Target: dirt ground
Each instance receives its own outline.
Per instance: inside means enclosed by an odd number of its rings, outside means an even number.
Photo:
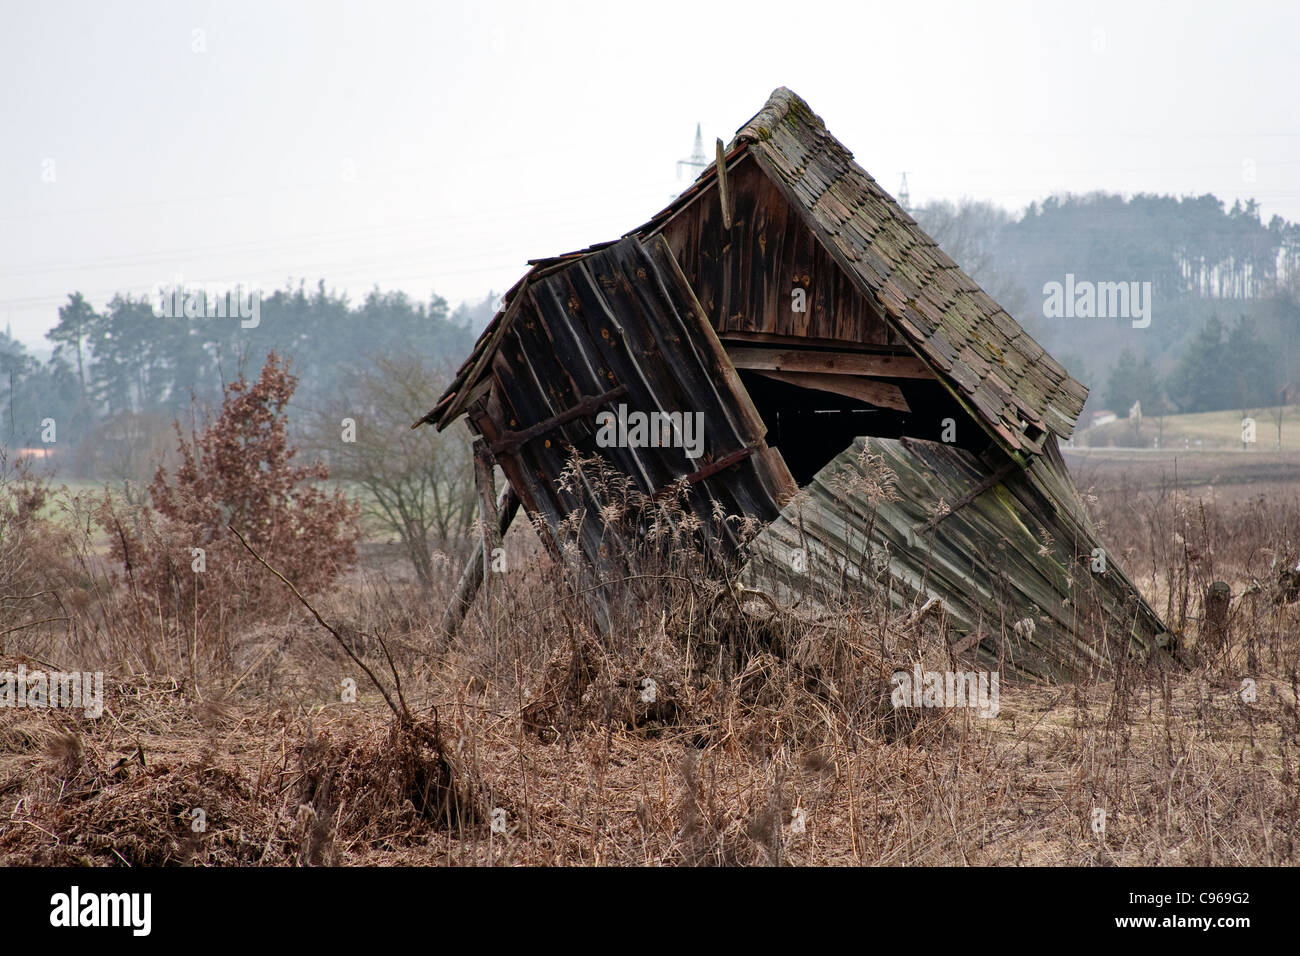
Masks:
[[[1295,863],[1300,794],[1295,775],[1300,728],[1294,680],[1260,676],[1247,704],[1241,681],[1221,673],[1158,671],[1125,688],[1106,681],[1083,686],[1003,685],[996,719],[950,710],[900,736],[842,725],[830,714],[800,712],[796,676],[769,662],[759,693],[745,692],[742,678],[693,693],[678,717],[637,726],[590,720],[550,744],[527,732],[515,709],[495,710],[467,688],[438,687],[440,729],[480,807],[477,819],[430,819],[390,762],[394,720],[376,694],[362,693],[356,703],[328,702],[303,674],[280,685],[296,702],[198,699],[179,683],[139,676],[114,682],[106,715],[95,722],[69,711],[0,710],[0,864],[440,864],[1202,864]]]
[[[396,670],[410,717],[399,718],[332,638],[302,614],[250,630],[233,647],[228,669],[198,677],[107,668],[104,715],[96,720],[74,710],[0,708],[0,864],[98,865],[739,865],[832,864],[907,865],[1295,865],[1300,824],[1299,604],[1243,603],[1227,648],[1198,656],[1196,615],[1185,622],[1188,659],[1126,664],[1104,679],[1056,685],[1003,681],[996,717],[982,718],[970,709],[890,711],[887,675],[929,653],[893,623],[851,611],[741,645],[716,615],[685,607],[692,589],[668,594],[611,650],[566,613],[528,529],[515,528],[509,547],[523,569],[477,604],[460,635],[448,645],[433,634],[442,595],[416,606],[385,548],[368,550],[365,566],[322,608],[391,691]],[[1080,468],[1080,482],[1134,564],[1162,565],[1144,541],[1185,539],[1181,558],[1190,576],[1192,531],[1152,505],[1147,528],[1123,524],[1135,501],[1162,494],[1157,465],[1092,461]],[[0,670],[74,667],[73,648],[11,644]],[[1267,541],[1238,542],[1230,523],[1204,525],[1221,567],[1249,560]],[[1202,459],[1178,473],[1195,488],[1233,486],[1231,463]],[[1257,473],[1245,503],[1281,480],[1272,467]],[[1283,509],[1259,527],[1293,528],[1297,514]]]

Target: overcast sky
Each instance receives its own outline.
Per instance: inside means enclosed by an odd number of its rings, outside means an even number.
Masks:
[[[80,290],[100,306],[116,291],[144,294],[161,281],[243,280],[268,290],[304,277],[359,296],[375,284],[427,299],[434,290],[453,305],[512,285],[532,259],[616,237],[650,217],[683,187],[675,163],[689,154],[697,121],[711,150],[761,107],[774,86],[787,85],[803,96],[869,172],[894,194],[906,170],[913,202],[971,196],[1015,209],[1053,192],[1104,190],[1258,198],[1265,214],[1300,220],[1300,3],[1153,3],[833,2],[711,4],[704,2],[353,2],[16,2],[0,10],[0,326],[38,347],[68,292]]]

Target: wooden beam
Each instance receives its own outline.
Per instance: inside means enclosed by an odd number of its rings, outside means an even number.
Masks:
[[[758,332],[733,329],[718,333],[720,339],[728,346],[785,346],[800,350],[817,348],[865,354],[880,354],[913,357],[903,344],[893,347],[881,344],[865,345],[855,340]]]
[[[724,146],[722,141],[719,137],[716,141],[716,165],[719,194],[724,229],[729,231],[732,227],[731,198],[728,182]]]
[[[736,368],[743,369],[839,375],[865,375],[888,378],[931,379],[935,376],[920,360],[913,356],[861,353],[739,347],[727,347],[727,353]]]
[[[479,384],[480,377],[494,356],[503,337],[510,327],[526,296],[523,286],[526,280],[521,280],[507,295],[508,303],[503,314],[499,315],[483,334],[491,337],[477,344],[471,358],[474,364],[466,374],[457,376],[461,386],[457,395],[447,409],[440,414],[438,431],[460,416],[469,400],[475,386]]]
[[[482,571],[483,579],[487,581],[488,567],[492,549],[497,546],[498,538],[495,533],[500,519],[495,501],[495,461],[484,438],[477,438],[472,445],[475,483],[479,499],[480,527],[481,531],[480,538],[483,567]]]
[[[913,528],[917,534],[926,534],[933,530],[940,522],[968,505],[1012,474],[1019,466],[1015,460],[1009,460],[994,472],[988,475],[969,491],[952,503],[946,511]]]
[[[851,375],[769,371],[758,370],[758,374],[779,381],[805,388],[815,389],[842,395],[880,407],[907,412],[911,410],[901,390],[896,385]]]
[[[660,489],[652,496],[652,500],[661,500],[669,495],[684,482],[688,486],[692,486],[744,460],[754,453],[755,447],[745,447],[730,453],[691,474],[672,481]]]
[[[615,388],[595,396],[583,398],[574,406],[530,427],[517,431],[504,431],[499,440],[491,443],[490,447],[493,455],[512,454],[524,443],[549,432],[577,418],[594,414],[604,403],[628,393],[626,385],[620,385]]]
[[[467,409],[476,402],[490,392],[493,384],[493,380],[491,375],[486,375],[475,385],[469,389],[468,393],[461,404],[462,412]]]
[[[441,618],[440,631],[447,640],[453,637],[483,582],[484,570],[483,538],[479,537],[458,581],[452,600]],[[520,498],[508,483],[503,489],[497,507],[499,517],[497,527],[498,537],[503,539],[519,508]]]

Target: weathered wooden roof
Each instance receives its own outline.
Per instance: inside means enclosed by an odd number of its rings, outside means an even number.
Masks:
[[[585,249],[544,259],[530,260],[530,269],[503,297],[502,306],[482,332],[470,355],[460,366],[454,379],[427,414],[412,424],[412,429],[426,423],[435,425],[440,432],[461,414],[469,392],[489,367],[492,354],[499,342],[507,320],[531,282],[545,277],[575,260],[612,245],[612,241],[604,241]]]
[[[953,393],[1012,454],[1041,453],[1047,432],[1069,438],[1089,390],[1075,380],[946,254],[861,166],[800,97],[783,87],[774,91],[765,107],[740,129],[727,151],[728,164],[747,150],[805,219],[820,243]],[[468,360],[433,409],[422,420],[443,428],[459,415],[465,397],[481,375],[511,301],[527,283],[566,262],[609,245],[604,243],[579,252],[534,262],[532,270],[507,294],[506,304],[485,331]],[[650,235],[686,204],[701,200],[717,177],[716,165],[711,165],[685,193],[633,234]]]
[[[1100,572],[1093,571],[1098,540],[1051,442],[1045,456],[1036,456],[1028,468],[998,466],[957,447],[929,441],[860,438],[827,465],[754,541],[741,580],[787,601],[807,600],[830,605],[856,591],[886,587],[895,606],[918,607],[931,598],[940,599],[956,650],[965,645],[984,664],[1044,678],[1067,678],[1107,667],[1116,651],[1135,650],[1144,655],[1169,643],[1163,624],[1109,555]],[[880,481],[892,474],[894,498],[880,494]]]
[[[823,244],[914,346],[920,356],[971,405],[1012,450],[1040,451],[1042,436],[1024,426],[1069,437],[1087,396],[1087,388],[1075,380],[948,256],[861,166],[800,97],[784,87],[775,90],[765,107],[739,130],[732,145],[747,144],[762,168],[807,215],[807,221]]]

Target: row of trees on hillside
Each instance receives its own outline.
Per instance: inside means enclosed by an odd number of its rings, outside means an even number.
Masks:
[[[1154,285],[1156,293],[1174,300],[1186,295],[1220,299],[1248,299],[1267,294],[1281,274],[1300,272],[1300,226],[1276,216],[1264,225],[1256,201],[1237,202],[1230,208],[1213,196],[1181,197],[1140,194],[1127,199],[1114,194],[1098,193],[1081,196],[1061,196],[1030,204],[1024,215],[1009,225],[999,244],[1012,271],[1055,279],[1063,262],[1073,264],[1073,272],[1084,278],[1109,278],[1137,274]]]
[[[1253,321],[1244,317],[1228,328],[1214,317],[1191,339],[1177,364],[1167,375],[1161,376],[1147,356],[1139,359],[1129,350],[1123,351],[1105,382],[1104,399],[1107,405],[1122,414],[1139,401],[1145,413],[1196,412],[1230,409],[1248,410],[1282,403],[1277,386],[1279,359],[1256,333]]]
[[[192,399],[209,406],[219,399],[224,385],[260,365],[271,351],[291,357],[302,382],[295,404],[313,408],[338,393],[361,361],[377,355],[408,355],[432,364],[453,361],[469,350],[477,332],[491,314],[490,298],[450,314],[445,301],[436,295],[427,303],[412,301],[405,293],[372,291],[359,305],[325,288],[323,281],[312,291],[301,285],[281,289],[258,301],[257,318],[164,316],[152,299],[117,296],[99,310],[78,292],[70,295],[48,337],[55,347],[48,362],[39,362],[14,339],[0,335],[0,434],[7,445],[28,446],[42,444],[43,422],[54,420],[60,447],[75,445],[92,431],[114,430],[126,418],[188,418]]]
[[[372,292],[357,306],[321,285],[285,288],[237,313],[208,318],[197,303],[192,316],[145,299],[118,296],[98,310],[81,294],[70,295],[48,337],[55,347],[48,361],[40,363],[8,335],[0,336],[0,395],[4,414],[0,462],[19,458],[9,450],[33,447],[55,453],[45,464],[63,478],[89,478],[109,484],[140,534],[148,515],[189,521],[211,529],[233,517],[258,540],[261,518],[223,513],[231,491],[198,486],[219,472],[241,486],[239,501],[265,494],[293,500],[302,520],[338,524],[339,482],[370,534],[398,542],[422,586],[433,586],[435,547],[456,547],[476,517],[468,436],[462,428],[442,435],[429,428],[412,431],[409,424],[427,411],[494,310],[494,295],[451,312],[441,298],[418,304],[401,293]],[[320,465],[294,466],[289,433]],[[161,481],[163,473],[176,474],[180,493]],[[337,488],[328,492],[317,486],[327,475]],[[261,367],[256,385],[248,380]]]
[[[1186,197],[1093,195],[1053,197],[1032,205],[1018,218],[985,202],[933,203],[914,210],[917,220],[943,248],[1045,347],[1093,391],[1094,399],[1122,413],[1140,399],[1144,409],[1165,405],[1169,411],[1190,412],[1273,405],[1282,387],[1300,379],[1300,226],[1275,216],[1265,225],[1254,201],[1227,206],[1213,196]],[[1062,283],[1069,274],[1079,282],[1150,283],[1150,325],[1137,329],[1127,317],[1062,318],[1044,309],[1047,283]],[[1226,313],[1236,317],[1230,324],[1221,317]]]

